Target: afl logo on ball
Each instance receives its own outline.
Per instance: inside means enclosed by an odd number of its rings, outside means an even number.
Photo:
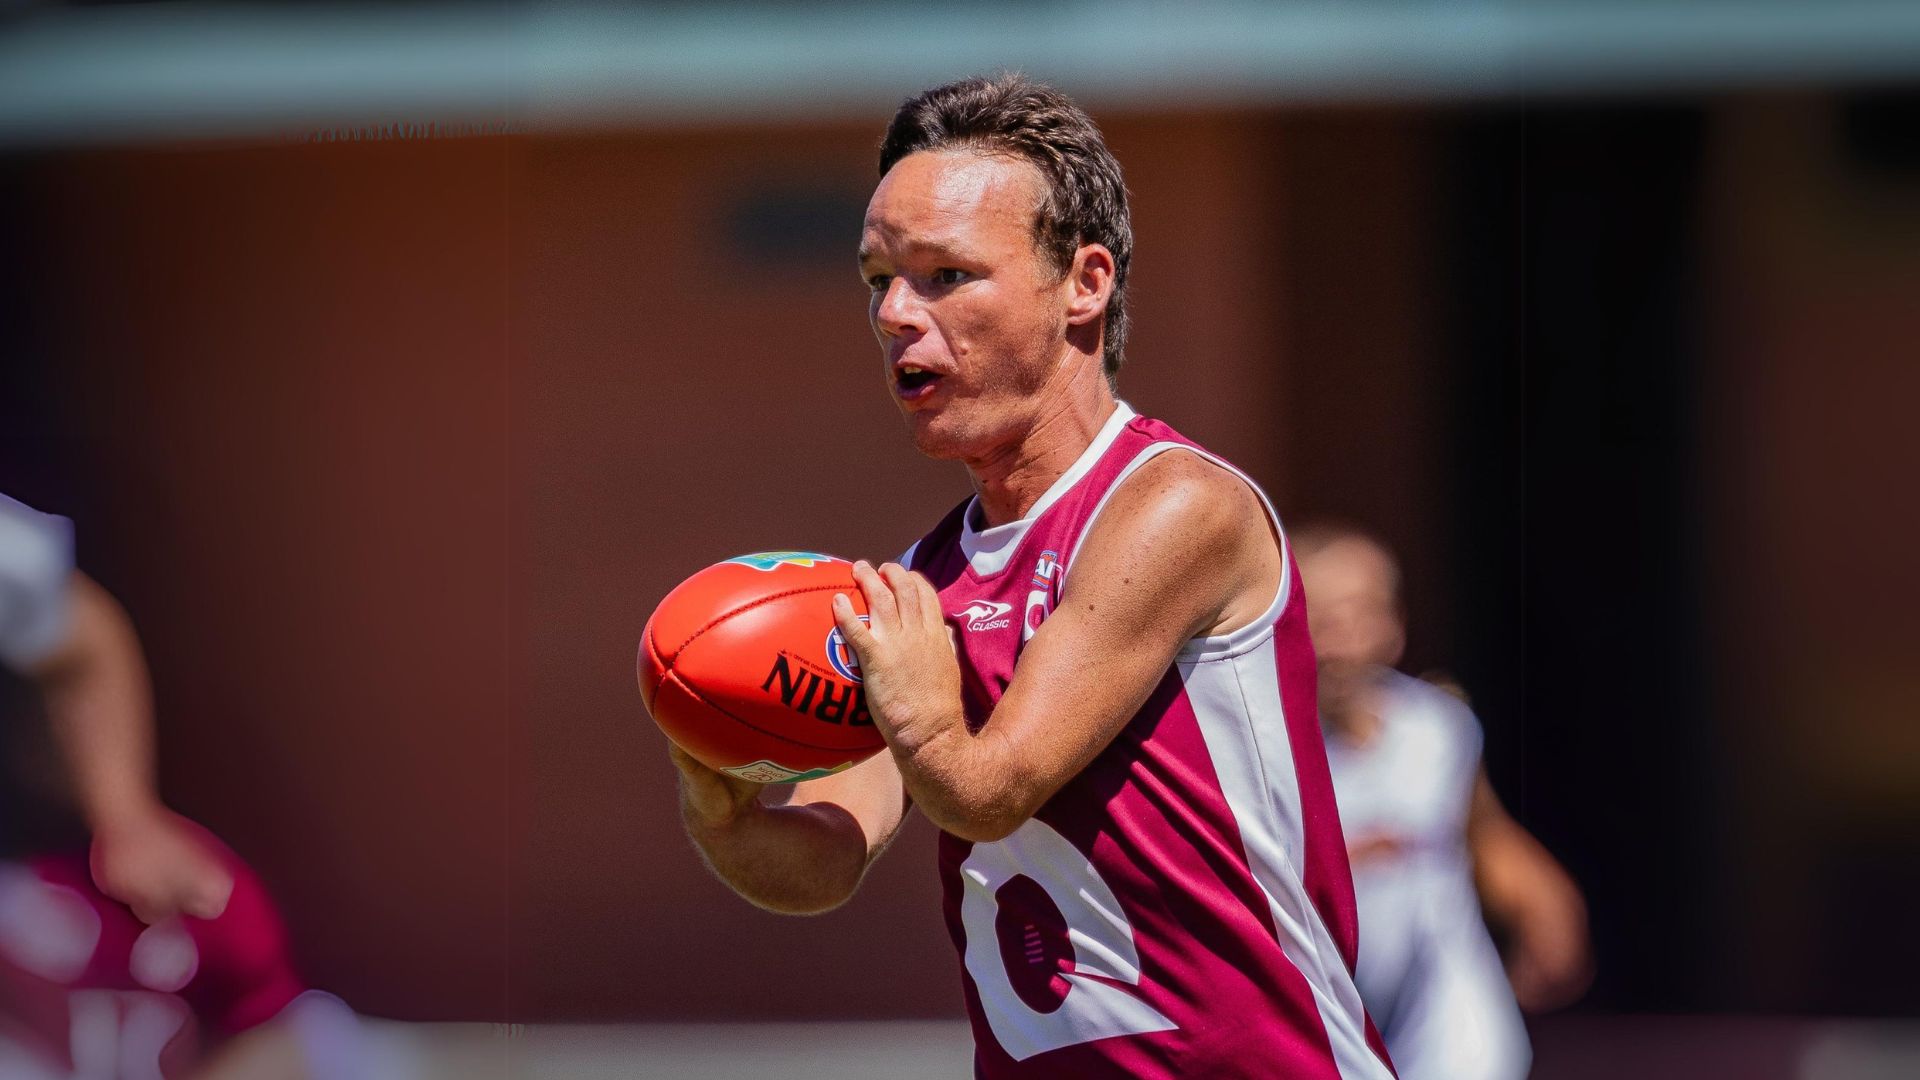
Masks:
[[[839,629],[835,627],[830,632],[826,640],[825,649],[829,664],[842,676],[856,683],[862,682],[858,657],[845,640]],[[861,615],[857,618],[864,624],[870,622],[870,616]]]
[[[841,561],[833,557],[812,552],[794,551],[774,551],[749,554],[728,559],[727,563],[745,565],[764,572],[771,572],[781,565],[793,565],[811,569],[816,563],[833,563]]]

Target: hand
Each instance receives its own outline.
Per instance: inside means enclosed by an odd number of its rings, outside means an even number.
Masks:
[[[1356,868],[1379,861],[1391,861],[1404,855],[1410,846],[1400,838],[1389,833],[1362,834],[1348,844],[1349,862]]]
[[[959,666],[937,593],[925,577],[888,562],[877,571],[863,560],[853,563],[853,574],[867,601],[869,622],[862,624],[845,594],[835,595],[831,606],[841,634],[858,655],[869,709],[884,737],[895,750],[910,754],[953,728],[964,727]]]
[[[669,757],[680,773],[683,811],[690,819],[710,828],[722,827],[734,820],[748,805],[757,802],[760,791],[767,785],[744,780],[713,769],[700,762],[678,746],[669,743]]]
[[[109,897],[127,905],[141,922],[149,925],[179,914],[204,919],[216,919],[225,911],[233,886],[233,876],[198,826],[162,807],[155,807],[97,826],[91,850],[91,866],[96,885]]]
[[[1576,925],[1544,925],[1538,919],[1515,925],[1505,967],[1518,1004],[1527,1012],[1542,1012],[1569,1004],[1580,997],[1592,982],[1593,970],[1584,928]]]

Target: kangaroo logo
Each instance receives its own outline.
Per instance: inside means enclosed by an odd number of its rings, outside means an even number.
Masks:
[[[1009,615],[1013,605],[985,600],[975,600],[960,612],[954,614],[954,618],[961,621],[967,631],[984,631],[1002,628],[1012,624]]]

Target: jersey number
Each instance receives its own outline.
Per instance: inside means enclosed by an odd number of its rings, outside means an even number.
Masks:
[[[963,890],[961,917],[965,935],[964,963],[977,989],[985,1018],[1000,1046],[1017,1061],[1049,1050],[1110,1037],[1173,1030],[1177,1025],[1138,996],[1139,956],[1131,926],[1117,898],[1087,857],[1056,831],[1037,819],[1031,819],[1000,842],[976,844],[961,867]],[[1040,1001],[1036,1009],[1033,989],[1016,987],[1002,947],[1001,894],[1010,888],[1029,891],[1037,887],[1059,912],[1071,950],[1071,965],[1052,977],[1065,985],[1057,1001]],[[1028,958],[1037,959],[1046,951],[1043,942],[1027,942]]]

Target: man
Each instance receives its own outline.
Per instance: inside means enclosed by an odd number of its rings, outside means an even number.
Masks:
[[[1577,997],[1589,977],[1584,907],[1576,886],[1548,853],[1503,810],[1481,767],[1481,730],[1470,709],[1453,693],[1394,671],[1405,641],[1397,564],[1382,544],[1352,528],[1310,527],[1294,533],[1300,572],[1313,597],[1309,620],[1318,661],[1321,709],[1340,809],[1349,840],[1362,940],[1356,978],[1369,1013],[1377,1020],[1403,1080],[1515,1080],[1526,1075],[1531,1052],[1516,1001],[1529,1008],[1549,1008]],[[1506,973],[1482,917],[1482,905],[1509,940]]]
[[[947,924],[959,952],[980,1077],[1390,1077],[1350,976],[1355,947],[1352,890],[1317,721],[1303,601],[1272,509],[1244,475],[1113,397],[1124,345],[1131,234],[1121,173],[1093,123],[1061,93],[1014,75],[939,86],[906,102],[888,130],[858,254],[888,384],[920,452],[965,464],[976,491],[896,564],[854,564],[871,622],[835,597],[837,626],[858,654],[869,705],[890,752],[780,795],[704,768],[678,752],[686,826],[718,875],[749,900],[778,912],[822,911],[846,900],[914,805],[938,826]]]
[[[36,684],[72,781],[74,800],[92,835],[90,852],[31,852],[18,837],[0,837],[0,886],[0,1076],[366,1077],[350,1011],[332,996],[308,991],[294,972],[282,923],[257,875],[210,833],[166,808],[156,792],[152,709],[146,664],[128,615],[106,590],[75,568],[70,523],[0,495],[0,664]]]

